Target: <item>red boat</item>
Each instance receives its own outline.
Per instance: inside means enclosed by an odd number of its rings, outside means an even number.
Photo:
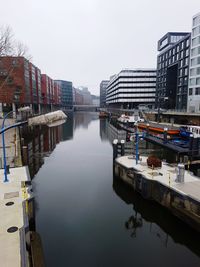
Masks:
[[[150,132],[154,132],[156,133],[163,134],[164,132],[164,128],[168,128],[167,126],[163,126],[163,128],[161,125],[159,126],[151,124],[148,126],[147,124],[143,124],[139,123],[138,126],[139,129],[143,130],[147,130],[147,128],[148,128]],[[180,131],[179,129],[168,129],[167,132],[168,135],[179,135]]]

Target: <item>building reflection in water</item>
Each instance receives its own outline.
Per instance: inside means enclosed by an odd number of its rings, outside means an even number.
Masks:
[[[26,126],[21,128],[20,133],[21,137],[23,141],[23,157],[24,165],[28,165],[31,178],[32,180],[44,163],[44,158],[49,157],[55,148],[57,144],[61,142],[73,139],[74,133],[77,128],[82,127],[87,129],[89,124],[94,120],[98,119],[98,113],[87,113],[79,112],[75,114],[71,113],[67,114],[68,117],[66,122],[62,125],[55,127],[50,128],[46,126],[28,127]]]
[[[144,199],[136,192],[121,181],[117,177],[113,177],[113,189],[116,194],[127,204],[132,206],[132,210],[129,216],[124,223],[124,226],[131,238],[135,238],[139,237],[140,233],[140,229],[144,228],[149,235],[153,235],[160,240],[160,242],[163,246],[168,247],[171,239],[176,243],[178,243],[187,247],[197,255],[200,256],[200,252],[198,243],[200,235],[177,218],[173,216],[170,212],[165,209],[161,209],[159,205]],[[146,238],[148,239],[148,235]]]
[[[69,140],[73,138],[73,129],[74,131],[73,122],[73,115],[68,117],[68,118],[66,123],[62,125],[55,127],[40,126],[32,127],[25,127],[21,128],[20,134],[23,141],[23,161],[24,165],[28,165],[31,179],[35,176],[41,167],[44,163],[44,158],[49,157],[55,148],[57,144],[63,141]]]
[[[85,128],[83,129],[88,129],[89,124],[94,120],[97,120],[99,118],[98,113],[88,112],[76,112],[75,116],[74,117],[74,129],[81,127]]]

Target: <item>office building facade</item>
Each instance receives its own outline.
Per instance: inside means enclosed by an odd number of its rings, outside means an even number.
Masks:
[[[156,106],[166,109],[176,109],[182,111],[187,109],[188,82],[189,72],[189,60],[190,48],[191,34],[187,32],[169,32],[161,38],[158,42],[158,48],[159,54],[157,57],[157,70],[156,93]]]
[[[103,80],[100,84],[100,107],[106,107],[106,89],[109,82],[109,80]]]
[[[65,109],[72,109],[73,105],[73,87],[72,82],[68,81],[60,80],[55,80],[55,82],[59,84],[61,89],[61,104],[64,110]]]
[[[188,112],[191,112],[200,113],[200,13],[199,13],[193,17],[192,24],[192,35],[191,40],[190,61],[190,65],[189,80],[188,101]]]
[[[112,76],[107,86],[106,99],[106,103],[109,107],[129,109],[136,108],[140,105],[145,105],[153,108],[155,104],[156,80],[156,69],[124,69],[118,75]]]

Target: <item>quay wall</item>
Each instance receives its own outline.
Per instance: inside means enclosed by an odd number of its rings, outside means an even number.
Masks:
[[[157,181],[153,180],[148,180],[140,173],[124,166],[117,162],[115,162],[114,167],[114,173],[116,177],[122,180],[136,191],[142,195],[142,197],[151,201],[155,201],[164,207],[170,210],[173,214],[199,232],[200,232],[200,203],[196,200],[187,195],[183,195],[179,193],[171,188],[161,184]]]

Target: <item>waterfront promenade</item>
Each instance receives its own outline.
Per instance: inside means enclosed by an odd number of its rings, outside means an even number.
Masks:
[[[27,233],[25,237],[25,233],[28,228],[28,209],[27,211],[28,204],[26,201],[31,197],[30,192],[25,184],[29,180],[29,176],[27,167],[21,167],[17,168],[11,168],[8,176],[9,182],[3,183],[3,169],[0,170],[0,212],[1,216],[0,225],[0,257],[2,266],[11,267],[16,266],[28,266],[28,253],[26,249],[26,242],[29,238]]]

